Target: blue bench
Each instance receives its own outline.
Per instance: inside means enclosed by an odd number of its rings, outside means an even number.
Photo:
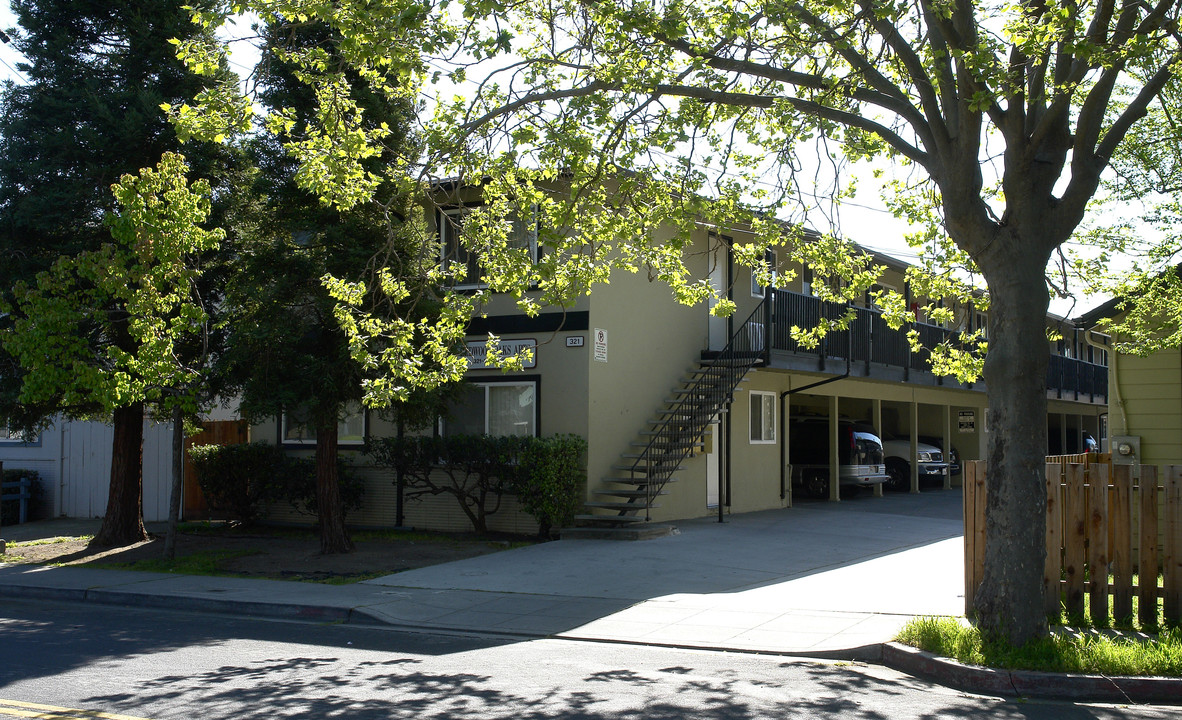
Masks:
[[[28,503],[32,496],[31,489],[31,478],[25,477],[16,481],[0,482],[0,501],[19,500],[19,523],[22,524],[27,521],[28,513]]]

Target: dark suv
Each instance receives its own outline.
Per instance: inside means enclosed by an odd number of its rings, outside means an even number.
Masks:
[[[789,462],[792,468],[792,483],[800,486],[812,497],[825,498],[829,497],[829,419],[822,416],[805,416],[792,419],[789,428]],[[869,425],[843,418],[838,420],[838,445],[839,485],[845,487],[871,487],[888,481],[881,440]]]

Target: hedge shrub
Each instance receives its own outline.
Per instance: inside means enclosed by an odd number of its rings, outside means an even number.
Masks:
[[[574,435],[558,435],[545,438],[508,436],[502,437],[457,435],[446,437],[395,437],[371,439],[364,450],[378,465],[400,473],[404,479],[407,499],[419,499],[428,495],[451,495],[478,533],[488,532],[488,518],[499,510],[504,495],[516,494],[523,509],[538,521],[540,537],[548,537],[552,528],[571,524],[583,497],[585,439]]]
[[[233,519],[247,525],[258,520],[266,504],[285,501],[300,512],[316,516],[315,463],[313,458],[288,456],[283,449],[269,443],[258,441],[244,444],[194,446],[190,452],[207,503],[211,509],[228,514]],[[363,483],[343,460],[338,459],[338,474],[342,503],[346,512],[361,506],[364,491]]]

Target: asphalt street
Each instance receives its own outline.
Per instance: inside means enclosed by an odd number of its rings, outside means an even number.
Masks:
[[[921,718],[1182,718],[1180,708],[1097,705],[1012,700],[970,695],[924,682],[881,666],[756,654],[639,646],[568,640],[518,640],[464,633],[416,632],[350,625],[314,624],[150,610],[8,600],[0,612],[0,717],[103,717],[109,720],[192,718],[206,720],[266,718],[577,718]]]

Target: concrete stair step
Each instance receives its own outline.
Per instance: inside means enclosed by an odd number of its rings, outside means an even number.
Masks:
[[[575,515],[575,520],[581,522],[606,523],[616,523],[625,524],[643,522],[647,522],[643,516],[629,515],[612,515],[590,514]]]
[[[583,503],[585,508],[593,508],[613,510],[634,510],[638,511],[646,508],[645,503],[623,502],[592,501]],[[648,504],[648,509],[661,507],[656,504]]]
[[[669,491],[665,490],[652,491],[648,491],[640,489],[617,489],[613,490],[598,490],[594,491],[596,495],[600,495],[614,497],[630,497],[637,498],[656,497],[665,495],[669,495]]]

